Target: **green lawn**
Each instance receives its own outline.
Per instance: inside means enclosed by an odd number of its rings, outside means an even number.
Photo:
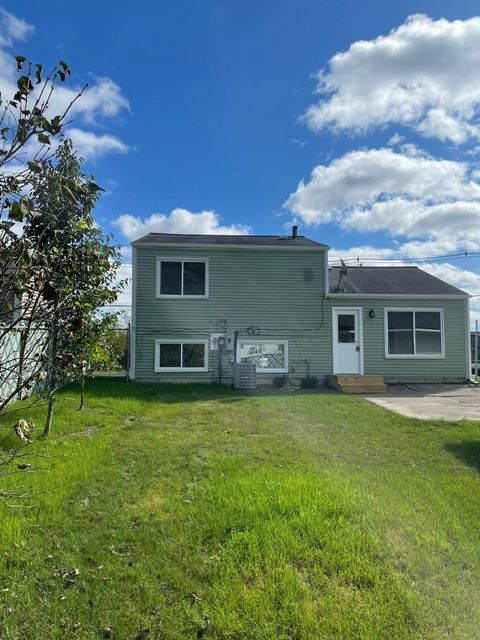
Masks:
[[[106,637],[124,640],[212,638],[237,640],[450,638],[472,640],[480,636],[480,422],[424,422],[400,417],[359,399],[338,394],[283,394],[248,396],[214,386],[145,386],[102,380],[89,383],[86,408],[79,413],[77,389],[65,389],[56,408],[56,421],[50,441],[34,444],[33,468],[7,478],[35,490],[27,508],[18,513],[0,504],[0,640],[94,639]]]

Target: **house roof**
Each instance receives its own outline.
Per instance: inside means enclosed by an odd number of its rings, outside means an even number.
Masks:
[[[330,293],[386,295],[443,295],[468,296],[467,293],[422,270],[415,266],[379,267],[359,267],[346,267],[346,275],[341,275],[342,267],[330,267],[329,272],[329,289]]]
[[[135,246],[144,245],[196,245],[227,246],[231,245],[248,247],[253,246],[284,247],[296,248],[294,247],[328,248],[326,244],[319,243],[304,236],[299,235],[294,238],[291,236],[270,236],[248,235],[228,235],[184,234],[150,233],[138,239],[131,243]]]

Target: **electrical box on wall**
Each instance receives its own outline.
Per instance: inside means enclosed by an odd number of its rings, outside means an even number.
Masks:
[[[220,347],[220,349],[225,349],[226,337],[224,333],[211,333],[210,336],[210,351],[218,351]]]
[[[221,350],[232,351],[234,350],[235,334],[234,330],[229,330],[225,333],[214,333],[210,334],[210,350],[215,351]]]
[[[225,349],[228,350],[233,351],[234,349],[235,335],[233,330],[227,330],[226,336],[226,340]]]

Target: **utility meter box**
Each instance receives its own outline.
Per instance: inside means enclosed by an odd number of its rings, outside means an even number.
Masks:
[[[210,336],[210,351],[217,351],[220,349],[225,349],[226,337],[224,333],[211,333]]]

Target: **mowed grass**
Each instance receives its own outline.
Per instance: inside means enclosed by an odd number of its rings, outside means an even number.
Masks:
[[[0,638],[4,640],[94,639],[107,637],[125,640],[210,638],[239,640],[326,639],[474,639],[480,637],[480,423],[419,422],[385,411],[358,398],[332,393],[279,394],[249,396],[216,386],[145,386],[97,379],[88,384],[86,408],[79,413],[77,388],[67,388],[60,396],[52,438],[33,444],[32,468],[12,476],[21,487],[34,489],[27,508],[17,512],[0,505]]]

